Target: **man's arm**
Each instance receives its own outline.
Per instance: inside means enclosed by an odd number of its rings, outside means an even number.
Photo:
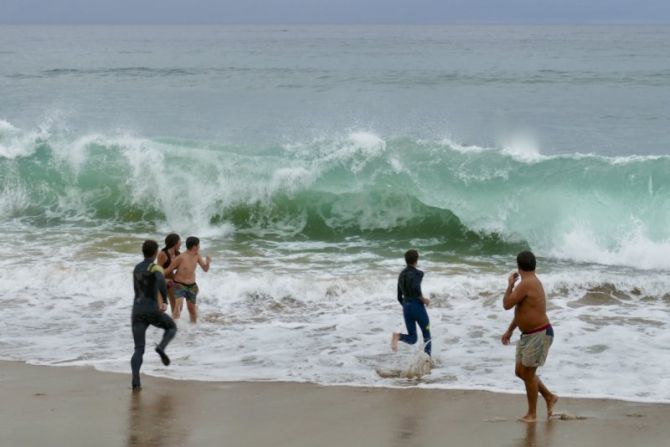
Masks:
[[[508,328],[502,336],[501,341],[503,345],[508,345],[510,344],[511,336],[512,336],[514,331],[517,327],[516,318],[516,314],[514,318]]]
[[[508,282],[508,286],[505,293],[503,300],[503,307],[505,310],[509,310],[521,302],[526,297],[524,285],[522,281],[515,289],[514,285],[519,276],[517,272],[510,275]]]
[[[516,321],[516,315],[510,324],[507,330],[508,332],[512,332],[518,327]]]
[[[198,263],[204,272],[208,272],[210,267],[211,259],[208,255],[203,261],[203,256],[199,256],[198,259]]]

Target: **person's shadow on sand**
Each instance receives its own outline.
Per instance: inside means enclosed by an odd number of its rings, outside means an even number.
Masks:
[[[143,394],[143,392],[132,393],[130,400],[127,445],[128,447],[178,445],[184,440],[184,431],[176,427],[175,406],[174,398],[171,394],[165,393],[152,398]]]

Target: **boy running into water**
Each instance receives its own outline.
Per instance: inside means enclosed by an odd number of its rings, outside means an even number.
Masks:
[[[424,273],[416,268],[420,254],[415,250],[410,250],[405,253],[405,259],[407,266],[400,274],[398,279],[397,298],[403,309],[403,314],[408,334],[402,334],[395,332],[392,335],[392,350],[396,353],[399,341],[412,345],[417,342],[417,334],[416,325],[418,322],[424,341],[424,352],[430,356],[432,348],[431,343],[430,322],[425,306],[429,305],[430,301],[422,296],[421,285]]]
[[[143,356],[145,349],[145,343],[146,331],[150,325],[162,328],[164,332],[161,342],[155,349],[165,366],[170,365],[170,360],[166,354],[165,349],[170,341],[174,338],[177,330],[175,323],[169,316],[164,313],[166,309],[165,301],[168,295],[162,269],[154,263],[158,249],[158,244],[152,240],[146,240],[141,247],[145,259],[136,266],[133,273],[134,293],[134,302],[132,310],[131,322],[134,341],[134,353],[131,360],[132,378],[132,390],[141,390],[140,376],[139,372],[143,361]]]
[[[536,374],[537,368],[544,365],[554,337],[553,329],[546,313],[546,300],[543,285],[535,274],[536,258],[530,251],[523,251],[517,257],[518,272],[511,273],[508,279],[508,286],[503,299],[503,306],[505,310],[515,308],[514,319],[500,340],[505,345],[509,345],[514,330],[518,327],[522,332],[521,336],[516,348],[516,357],[515,372],[517,377],[524,381],[528,403],[528,413],[519,420],[526,422],[535,422],[538,392],[542,395],[546,403],[548,419],[552,416],[554,407],[558,399],[542,382]],[[520,276],[521,281],[515,288],[515,283]]]
[[[191,323],[196,323],[197,319],[197,310],[196,301],[199,290],[196,281],[196,276],[195,271],[198,264],[207,273],[210,267],[211,258],[208,255],[205,259],[199,254],[200,242],[197,237],[191,236],[186,239],[186,245],[187,251],[181,254],[173,260],[167,270],[168,272],[172,272],[176,270],[173,277],[173,283],[175,298],[175,307],[173,311],[173,317],[175,320],[180,318],[184,299],[186,301]]]

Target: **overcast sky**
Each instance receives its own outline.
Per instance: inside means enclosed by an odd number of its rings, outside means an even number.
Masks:
[[[670,0],[0,0],[0,24],[131,24],[220,23],[243,24],[357,24],[362,23],[401,24],[462,23],[670,23]]]

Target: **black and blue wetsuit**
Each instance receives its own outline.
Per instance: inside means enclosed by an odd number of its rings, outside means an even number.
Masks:
[[[398,280],[398,300],[403,307],[403,314],[408,333],[406,334],[400,334],[400,341],[410,344],[415,344],[417,341],[417,336],[416,323],[421,330],[424,342],[424,350],[426,354],[431,355],[431,341],[430,324],[428,315],[425,306],[421,300],[422,296],[421,285],[424,273],[412,266],[407,266],[400,274]]]
[[[142,364],[145,347],[146,330],[151,325],[164,329],[163,337],[157,349],[162,358],[168,359],[164,352],[165,348],[174,337],[177,330],[176,325],[171,317],[160,311],[157,300],[157,293],[162,294],[163,300],[167,299],[167,288],[163,274],[156,271],[150,271],[154,259],[146,259],[135,266],[133,274],[134,290],[135,294],[131,320],[134,343],[134,353],[131,360],[132,376],[132,386],[137,389],[140,385],[140,377],[139,372]]]

